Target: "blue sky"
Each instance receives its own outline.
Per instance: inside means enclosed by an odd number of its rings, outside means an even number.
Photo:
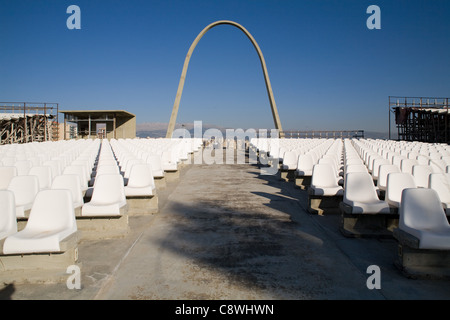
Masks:
[[[61,110],[84,109],[124,109],[137,115],[137,123],[169,121],[185,56],[193,40],[206,25],[218,20],[232,20],[244,26],[257,41],[264,55],[283,129],[314,130],[362,130],[384,132],[388,131],[388,96],[411,96],[450,97],[450,0],[415,1],[343,0],[262,0],[204,1],[70,0],[0,0],[0,101],[28,101],[59,102]],[[220,126],[239,128],[274,128],[262,72],[256,51],[242,32],[231,26],[219,26],[210,30],[198,44],[191,59],[178,115],[177,123],[186,123],[198,120]],[[367,7],[374,4],[381,8],[381,30],[370,30],[366,27]],[[81,8],[81,30],[68,30],[66,8],[73,3]]]

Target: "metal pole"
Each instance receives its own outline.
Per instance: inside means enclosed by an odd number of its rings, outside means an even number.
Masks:
[[[48,127],[46,111],[46,103],[44,103],[44,123],[45,121],[44,126],[44,141],[48,141],[47,136],[47,131]]]
[[[27,127],[26,112],[26,103],[24,103],[24,140],[23,140],[26,144],[28,141],[28,131]]]
[[[114,113],[113,116],[113,136],[115,140],[116,138],[116,113]]]
[[[64,121],[63,134],[63,138],[64,140],[68,139],[66,137],[66,127],[67,123],[66,118],[66,114],[64,114]]]
[[[391,102],[391,98],[389,95],[388,108],[388,124],[389,122],[388,128],[389,136],[389,140],[391,140],[391,113],[390,108],[391,104],[390,100]]]

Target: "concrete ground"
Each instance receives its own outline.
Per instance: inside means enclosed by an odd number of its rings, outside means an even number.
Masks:
[[[339,232],[339,215],[314,215],[307,212],[307,192],[296,188],[292,182],[281,181],[278,176],[261,175],[259,166],[250,164],[233,164],[193,165],[182,167],[179,180],[168,183],[166,188],[158,190],[160,210],[156,215],[130,216],[131,233],[124,238],[104,240],[82,240],[79,245],[79,260],[81,264],[81,289],[68,289],[66,283],[52,284],[29,284],[5,283],[0,291],[1,299],[44,299],[123,300],[134,299],[157,300],[242,300],[344,300],[450,299],[450,282],[446,280],[416,280],[407,278],[392,264],[398,251],[395,239],[386,240],[346,238]],[[372,265],[379,266],[381,274],[380,289],[368,289],[366,282],[370,275],[366,269]]]

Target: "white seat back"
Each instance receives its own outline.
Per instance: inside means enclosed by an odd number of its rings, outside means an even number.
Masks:
[[[412,175],[413,174],[398,172],[392,172],[387,175],[387,182],[386,193],[385,198],[388,204],[394,207],[399,207],[401,201],[402,191],[407,188],[416,188],[416,184]]]
[[[29,171],[30,170],[32,166],[32,162],[29,160],[22,160],[14,162],[14,165],[17,169],[17,175],[28,175]]]
[[[336,174],[332,165],[330,164],[316,164],[313,168],[312,178],[311,181],[311,185],[317,187],[317,186],[326,188],[330,188],[337,187],[338,185]]]
[[[383,158],[378,158],[374,159],[372,167],[372,178],[378,180],[379,178],[379,170],[381,165],[390,165],[390,163],[387,159]]]
[[[298,157],[296,152],[294,151],[287,151],[284,153],[282,165],[283,163],[283,169],[290,170],[295,170],[297,167]]]
[[[51,189],[66,189],[70,191],[72,196],[73,204],[74,208],[77,208],[83,205],[84,201],[83,202],[82,190],[79,176],[76,174],[63,174],[55,177],[51,186]]]
[[[15,197],[16,208],[22,206],[31,207],[36,195],[39,191],[39,182],[37,176],[31,175],[27,175],[23,176],[16,176],[11,179],[8,189],[14,193]]]
[[[120,172],[119,167],[116,165],[102,165],[98,167],[97,166],[96,174],[97,176],[103,174],[119,174]]]
[[[17,226],[15,208],[15,201],[14,192],[7,190],[0,190],[0,240],[16,232],[17,232]]]
[[[70,174],[75,174],[79,176],[81,190],[83,191],[87,190],[88,186],[88,180],[86,179],[86,175],[87,171],[86,167],[82,165],[70,165],[65,168],[63,172],[63,175]]]
[[[17,168],[13,166],[0,166],[0,190],[6,190],[11,180],[14,176],[17,176]]]
[[[402,172],[404,172],[412,174],[412,169],[414,165],[418,165],[418,164],[417,160],[409,159],[402,159],[402,160],[400,164],[400,168]]]
[[[152,169],[153,175],[155,177],[159,177],[164,176],[164,172],[160,156],[155,154],[150,154],[146,159],[146,163],[150,164]]]
[[[434,189],[437,193],[442,203],[449,203],[450,205],[450,173],[431,173],[429,176],[429,188]]]
[[[41,191],[37,194],[26,226],[27,229],[42,230],[54,230],[67,229],[72,231],[76,231],[77,227],[74,212],[72,197],[70,191],[66,189],[52,189]]]
[[[30,169],[29,174],[30,175],[34,175],[38,177],[40,190],[42,190],[50,188],[52,183],[52,171],[51,167],[47,166],[35,166]]]
[[[414,177],[417,187],[419,187],[428,188],[429,182],[429,175],[434,172],[433,171],[431,167],[427,165],[414,165],[412,168],[412,173]]]
[[[151,167],[150,165],[143,163],[139,163],[141,164],[135,164],[131,167],[130,172],[130,174],[127,186],[130,187],[134,188],[153,187],[154,189],[155,185]]]
[[[117,203],[122,204],[126,203],[126,199],[124,191],[124,180],[121,174],[102,174],[97,176],[93,188],[93,192],[90,204],[103,205],[115,204]]]
[[[367,172],[355,172],[347,173],[345,177],[344,186],[344,196],[343,201],[348,204],[350,204],[356,201],[359,202],[367,202],[367,203],[380,201],[379,200],[371,175]]]
[[[419,239],[419,248],[428,249],[450,249],[450,227],[436,190],[425,188],[408,188],[403,190],[402,195],[401,204],[399,210],[399,228],[411,234]]]
[[[378,180],[378,185],[379,189],[384,190],[386,190],[387,186],[387,178],[388,174],[396,172],[400,172],[400,168],[398,166],[390,164],[391,165],[385,164],[387,165],[380,165],[379,169]]]
[[[305,154],[301,155],[298,157],[297,168],[297,173],[300,175],[311,176],[312,174],[312,170],[315,163],[314,162],[312,154]]]

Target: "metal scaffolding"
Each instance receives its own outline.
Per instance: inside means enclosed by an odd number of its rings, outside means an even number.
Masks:
[[[391,117],[394,115],[398,136],[398,140],[427,142],[430,143],[450,143],[449,118],[449,98],[421,97],[403,97],[389,96],[389,137],[391,140]]]
[[[54,141],[58,140],[58,129],[59,125],[58,120],[58,103],[30,102],[0,102],[0,145],[4,144],[25,143],[31,142]]]

